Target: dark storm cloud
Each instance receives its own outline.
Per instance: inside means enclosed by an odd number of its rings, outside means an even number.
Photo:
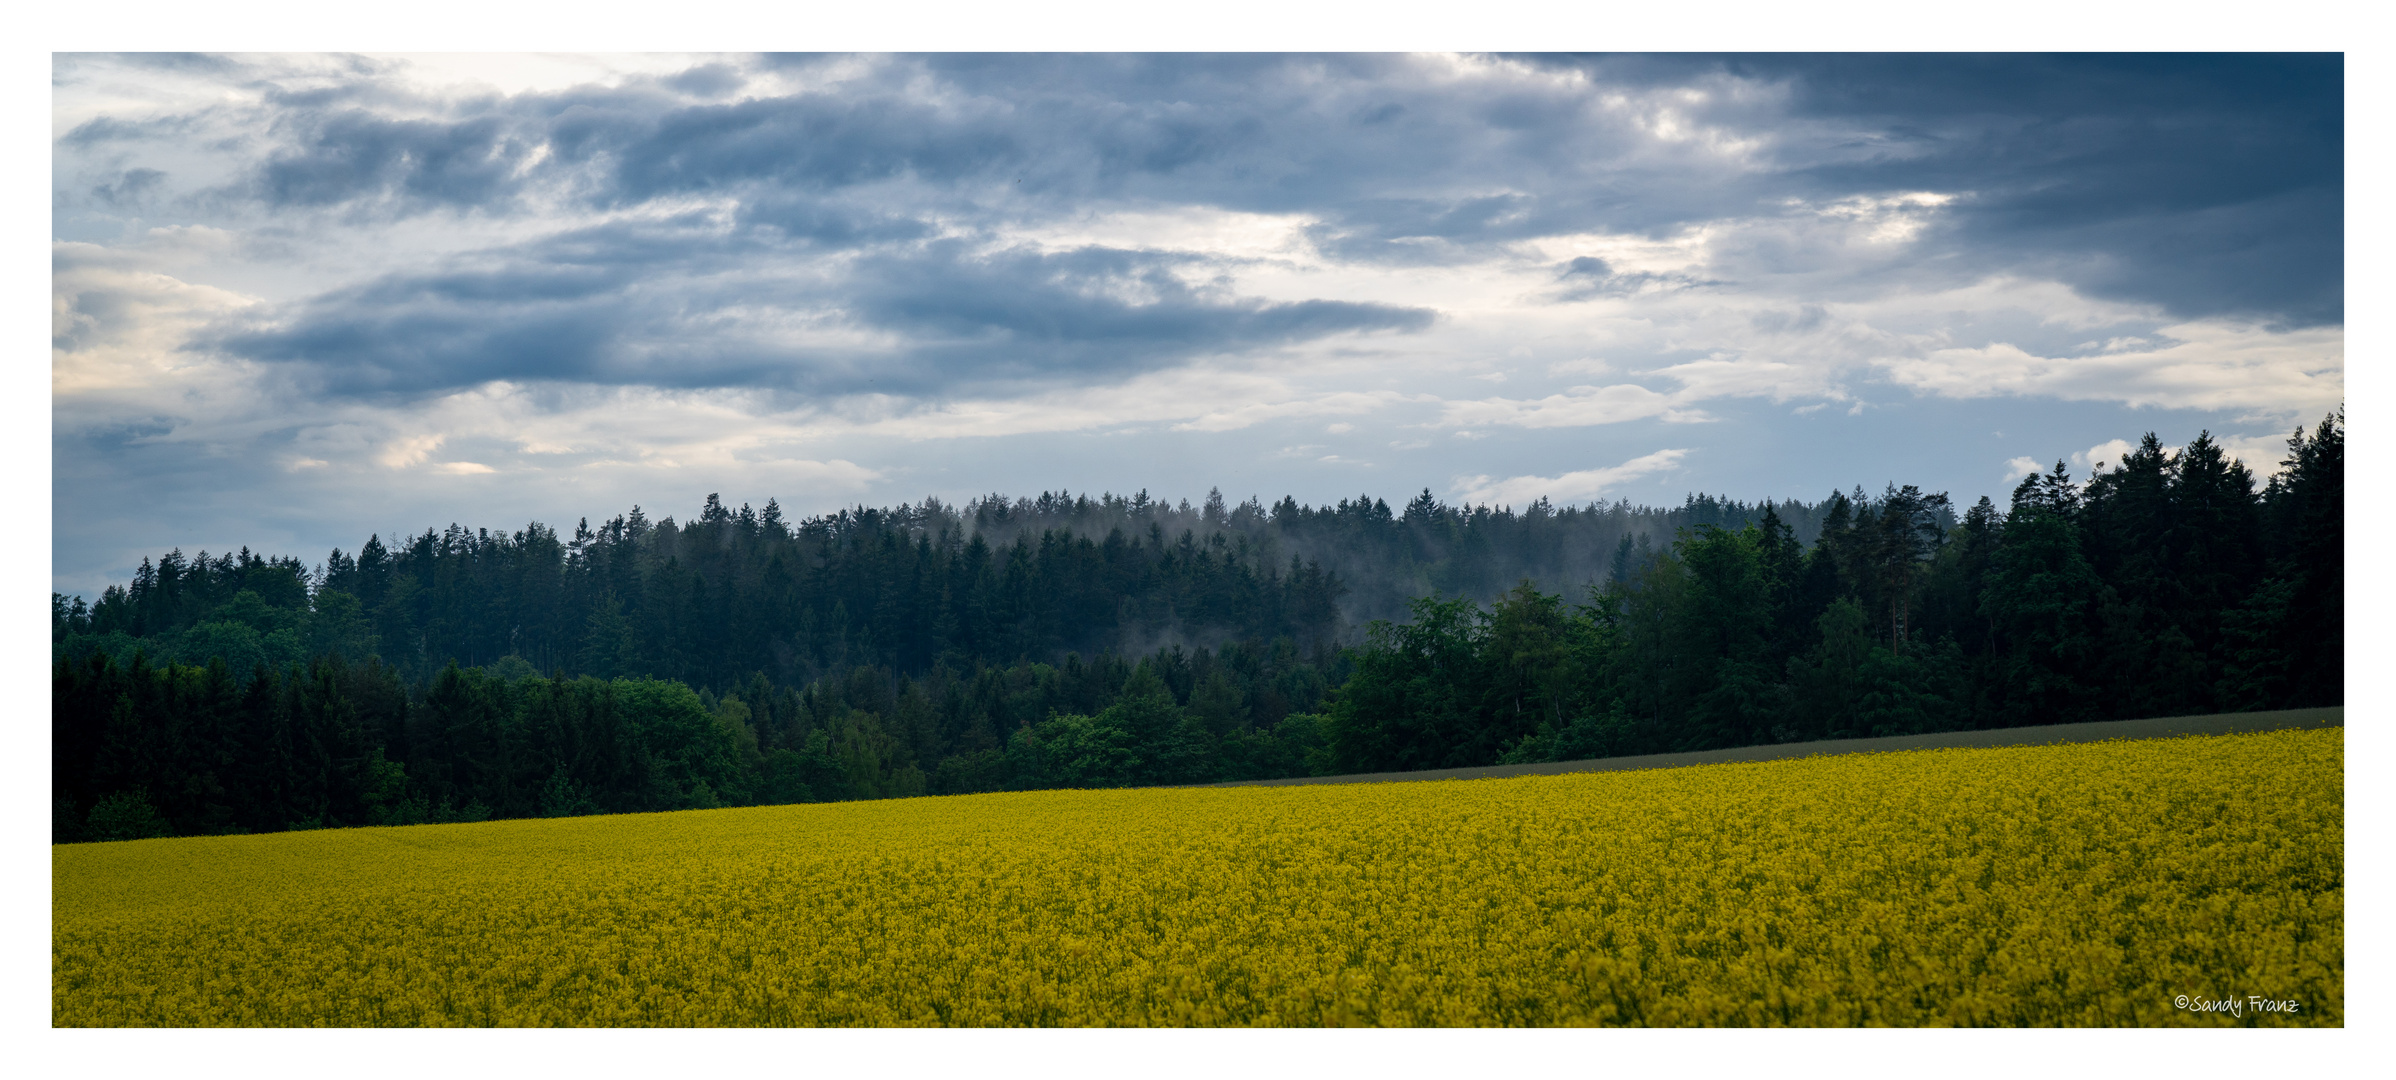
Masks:
[[[1427,309],[1335,301],[1266,302],[1187,284],[1173,272],[1187,257],[1093,248],[1061,252],[976,252],[953,240],[859,256],[836,280],[818,277],[781,238],[735,234],[689,219],[664,225],[610,225],[524,246],[487,266],[389,277],[298,304],[267,324],[222,330],[197,344],[277,366],[305,389],[344,395],[415,394],[448,390],[496,379],[690,387],[757,386],[816,392],[939,392],[1132,373],[1211,353],[1294,344],[1342,333],[1421,330],[1433,320]],[[805,345],[742,327],[740,319],[814,321],[888,335],[895,346]]]
[[[2058,276],[2101,295],[2162,302],[2183,315],[2235,313],[2301,324],[2340,323],[2343,312],[2343,64],[2338,56],[2136,56],[2122,57],[1924,58],[1906,66],[1881,60],[1813,74],[1819,108],[1895,118],[1931,130],[1946,116],[1994,116],[1927,161],[1908,164],[1906,172],[1981,192],[1959,222],[1957,246],[2060,264]],[[1869,182],[1872,169],[1830,170],[1826,182]],[[1898,95],[1888,88],[1918,73],[1922,94]]]
[[[1970,191],[1943,243],[1992,271],[2016,265],[2055,276],[2098,295],[2162,304],[2180,316],[2242,314],[2302,325],[2343,321],[2343,61],[2335,54],[2215,55],[1889,55],[1788,57],[1539,59],[1548,63],[1663,81],[1688,80],[1711,70],[1788,85],[1791,118],[1826,121],[1874,135],[1818,163],[1799,163],[1783,181],[1796,192]]]

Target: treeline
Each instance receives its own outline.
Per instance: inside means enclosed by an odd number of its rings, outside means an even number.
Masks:
[[[1698,495],[1670,511],[1618,505],[1554,509],[1543,500],[1522,510],[1444,506],[1424,492],[1396,514],[1385,502],[1361,497],[1329,506],[1225,504],[1218,492],[1196,508],[1112,495],[978,500],[959,510],[934,501],[785,522],[777,503],[731,510],[712,494],[694,522],[650,521],[639,508],[565,538],[538,522],[509,534],[451,526],[388,543],[373,535],[354,553],[336,550],[313,569],[294,557],[168,552],[87,606],[81,597],[54,596],[55,656],[66,659],[105,651],[124,663],[138,647],[156,662],[202,663],[223,655],[237,678],[326,654],[377,655],[417,682],[454,660],[469,667],[519,655],[543,672],[657,677],[716,687],[757,672],[799,686],[866,664],[917,675],[942,664],[1060,662],[1067,653],[1144,655],[1160,647],[1291,638],[1303,650],[1351,639],[1369,619],[1402,617],[1409,598],[1433,592],[1492,600],[1519,578],[1575,584],[1618,578],[1688,527],[1745,525],[1764,507]],[[1809,541],[1815,508],[1792,502],[1775,507]]]
[[[935,512],[863,510],[787,525],[776,507],[730,511],[712,496],[690,524],[647,520],[639,509],[564,539],[537,522],[512,534],[432,529],[389,548],[372,536],[355,555],[336,550],[312,573],[293,560],[239,554],[185,560],[177,551],[141,567],[129,587],[111,587],[86,611],[67,598],[56,615],[62,657],[154,647],[189,663],[224,654],[237,675],[325,653],[376,654],[419,681],[452,661],[471,667],[517,655],[538,668],[604,677],[645,676],[718,687],[759,671],[780,682],[802,685],[864,664],[919,674],[936,666],[1085,656],[1180,639],[1332,641],[1342,583],[1313,564],[1270,562],[1241,536],[1167,535],[1155,520],[1137,534],[1116,530],[1098,540],[1053,529],[996,546]]]
[[[1938,526],[1947,497],[1893,486],[1877,499],[1832,498],[1810,550],[1772,515],[1739,531],[1700,526],[1630,578],[1592,590],[1578,606],[1524,583],[1487,611],[1467,600],[1418,599],[1410,623],[1376,625],[1324,719],[1330,764],[1340,772],[1416,769],[1698,750],[1764,743],[2342,704],[2343,413],[2292,439],[2286,466],[2258,495],[2250,472],[2204,436],[2170,454],[2151,435],[2118,466],[2076,485],[2063,467],[2023,480],[2002,512],[1983,497],[1951,530]]]
[[[1964,513],[1910,486],[1798,504],[1691,499],[1680,508],[1451,508],[1422,494],[1399,513],[1366,499],[1321,509],[1059,498],[853,511],[798,523],[710,500],[690,526],[630,513],[562,541],[537,523],[511,536],[451,529],[306,565],[289,558],[168,554],[92,604],[54,595],[54,819],[60,840],[1091,785],[1174,783],[1572,758],[1789,740],[2318,704],[2342,701],[2342,413],[2293,439],[2287,467],[2263,488],[2204,436],[2172,455],[2154,440],[2084,485],[2057,469],[2024,481],[2003,512],[1984,499]],[[1371,582],[1445,581],[1343,644],[1351,578],[1291,549],[1330,551]],[[1484,608],[1489,567],[1578,566],[1551,595],[1526,576]],[[1660,544],[1641,528],[1678,521]]]

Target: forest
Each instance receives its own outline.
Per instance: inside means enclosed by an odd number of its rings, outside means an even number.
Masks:
[[[799,520],[710,497],[687,524],[633,510],[595,526],[425,530],[323,558],[169,551],[93,600],[53,594],[53,822],[59,842],[1082,786],[1148,785],[1584,758],[1804,740],[2342,703],[2343,410],[2292,436],[2283,466],[2263,482],[2204,435],[2170,451],[2155,439],[2078,481],[2063,466],[2023,479],[2004,508],[1893,484],[1802,503],[1691,496],[1680,506],[1446,506],[1424,491],[1397,509],[1368,495],[1326,506],[1054,494],[851,510]]]

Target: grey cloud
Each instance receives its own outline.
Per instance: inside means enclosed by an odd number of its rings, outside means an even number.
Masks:
[[[187,52],[139,52],[114,54],[94,54],[60,53],[54,57],[54,81],[68,81],[86,63],[104,56],[113,63],[152,70],[234,77],[244,73],[244,65],[231,58],[215,54]]]
[[[1345,204],[1331,219],[1308,228],[1309,239],[1323,254],[1346,261],[1402,265],[1442,264],[1482,256],[1494,245],[1564,231],[1542,215],[1541,199],[1532,196],[1505,194],[1446,199],[1367,199]]]
[[[1674,291],[1722,284],[1679,274],[1661,274],[1644,271],[1627,273],[1616,271],[1602,258],[1583,256],[1567,261],[1558,272],[1556,279],[1566,287],[1555,296],[1559,301],[1572,302],[1604,297],[1627,296],[1654,288]]]
[[[538,171],[603,205],[631,205],[666,195],[814,193],[899,181],[956,188],[932,197],[966,203],[1004,191],[1036,200],[1071,201],[1096,197],[1205,202],[1245,209],[1325,211],[1352,221],[1359,235],[1470,232],[1490,209],[1468,196],[1401,194],[1412,189],[1485,188],[1491,175],[1527,163],[1549,170],[1590,149],[1591,134],[1528,130],[1525,124],[1586,108],[1569,100],[1527,105],[1518,94],[1459,104],[1394,58],[886,58],[865,76],[827,91],[717,105],[690,105],[651,82],[495,99],[448,120],[373,120],[357,104],[376,95],[370,83],[289,93],[275,99],[290,145],[260,168],[255,189],[275,205],[324,203],[410,192],[421,206],[506,197],[491,168],[460,168],[465,163],[520,165],[525,148],[546,144],[551,154]],[[925,78],[950,78],[954,92],[926,98],[918,88]],[[1378,207],[1399,215],[1390,228],[1374,227]],[[701,81],[717,87],[735,75],[716,69]],[[1571,149],[1546,146],[1563,135]]]
[[[1791,115],[1888,133],[1890,151],[1805,165],[1791,179],[1823,190],[1971,190],[1975,198],[1957,210],[1947,246],[1987,265],[2015,263],[2047,270],[2099,295],[2160,303],[2177,313],[2263,315],[2301,324],[2339,323],[2343,314],[2343,61],[2337,54],[1932,55],[1741,57],[1695,61],[1792,86]]]
[[[438,204],[495,210],[519,185],[514,175],[536,147],[513,136],[499,118],[479,117],[456,123],[389,119],[352,108],[316,119],[307,137],[294,148],[277,154],[261,166],[254,181],[260,197],[273,206],[320,206],[360,199],[395,198],[416,205]]]
[[[607,148],[616,196],[634,202],[667,194],[719,190],[754,181],[805,190],[837,188],[905,176],[942,183],[1009,167],[1022,153],[1007,132],[966,117],[951,117],[911,102],[882,100],[848,101],[824,96],[677,109]],[[592,143],[574,139],[561,154],[591,154]]]
[[[1750,325],[1760,333],[1776,335],[1814,332],[1829,323],[1830,316],[1827,309],[1819,304],[1805,304],[1794,310],[1769,310],[1757,312],[1749,317]]]
[[[399,273],[292,305],[251,325],[224,328],[197,341],[194,346],[279,365],[287,378],[313,391],[347,395],[414,394],[449,389],[495,379],[688,384],[726,377],[692,364],[648,370],[631,344],[671,333],[676,304],[658,302],[693,271],[694,255],[711,251],[717,260],[735,256],[710,233],[687,220],[656,225],[613,225],[573,232],[464,265],[431,272]]]
[[[160,187],[167,174],[159,169],[135,168],[119,173],[112,182],[95,185],[91,190],[93,196],[113,207],[136,205]]]
[[[249,359],[298,366],[294,380],[337,395],[429,391],[494,379],[594,378],[617,362],[615,330],[623,319],[621,309],[591,300],[476,304],[426,291],[410,304],[375,303],[360,295],[323,298],[285,327],[227,334],[207,344]]]
[[[94,118],[71,129],[58,140],[64,146],[80,149],[111,143],[140,141],[175,137],[190,131],[196,119],[194,114],[178,114],[169,116],[134,120],[126,120],[105,116]]]
[[[2342,188],[2291,191],[2175,212],[2152,210],[2098,218],[2001,209],[1966,220],[1954,246],[1983,260],[2005,262],[2048,273],[2102,297],[2155,302],[2180,316],[2242,315],[2295,326],[2329,325],[2343,322],[2343,213],[2331,199],[2342,199]]]
[[[702,96],[718,96],[741,88],[747,81],[735,66],[724,63],[713,63],[698,66],[660,80],[663,85],[682,92]]]
[[[957,257],[951,245],[937,245],[924,257],[876,256],[863,262],[850,288],[852,311],[882,329],[924,336],[910,357],[927,390],[960,375],[971,381],[1034,380],[1064,372],[1094,373],[1146,369],[1208,353],[1291,344],[1341,333],[1422,330],[1434,320],[1428,309],[1323,300],[1271,303],[1192,288],[1170,272],[1174,258],[1094,247],[1055,255],[1015,251],[987,257]]]
[[[1053,254],[1016,250],[981,255],[952,240],[861,255],[835,280],[821,280],[781,241],[726,232],[693,220],[662,226],[607,226],[525,246],[488,265],[390,277],[304,302],[263,323],[219,330],[197,346],[275,365],[303,389],[346,395],[421,395],[499,379],[688,387],[757,386],[816,392],[946,392],[1123,374],[1224,351],[1278,347],[1345,333],[1423,330],[1434,318],[1427,309],[1322,300],[1274,303],[1186,284],[1173,271],[1186,257],[1092,248]],[[771,328],[790,320],[823,320],[896,338],[894,348],[793,345]]]
[[[766,191],[743,201],[736,218],[742,226],[770,228],[789,238],[831,248],[844,249],[891,242],[917,240],[929,236],[932,228],[920,219],[891,213],[868,203],[835,201],[784,192]]]

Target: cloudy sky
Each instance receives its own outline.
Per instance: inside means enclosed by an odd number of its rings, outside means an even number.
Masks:
[[[1679,502],[1688,491],[1806,499],[1891,482],[2001,500],[2024,469],[2066,458],[2079,475],[2149,430],[2177,445],[2204,429],[2267,469],[2290,431],[2343,401],[2343,61],[2333,56],[1148,56],[59,56],[51,69],[53,586],[89,595],[167,546],[302,554],[452,522],[504,529],[626,511],[690,516],[708,493],[799,513],[975,494],[1146,490],[1169,499],[1436,495],[1450,502]]]

